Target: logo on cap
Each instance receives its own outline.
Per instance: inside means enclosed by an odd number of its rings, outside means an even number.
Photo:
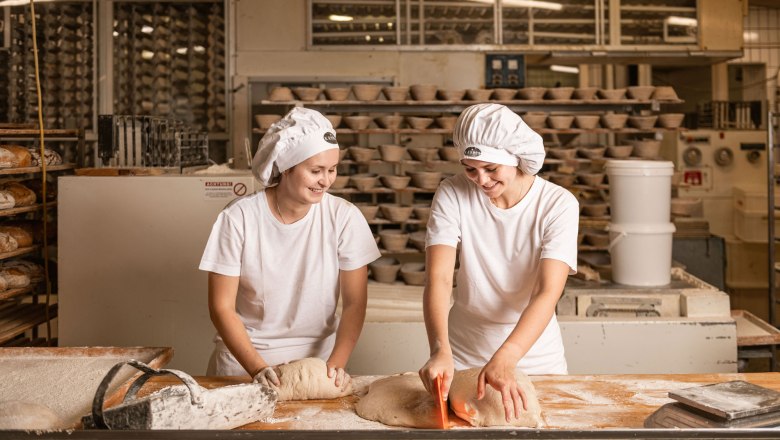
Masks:
[[[332,133],[330,132],[326,132],[323,137],[325,141],[331,144],[337,144],[336,136]]]
[[[465,156],[470,157],[477,157],[481,155],[481,150],[476,147],[469,147],[465,149],[464,154]]]

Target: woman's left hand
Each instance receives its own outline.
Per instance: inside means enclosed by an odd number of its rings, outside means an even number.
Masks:
[[[526,396],[517,383],[515,376],[515,370],[517,362],[513,362],[502,358],[497,352],[492,359],[485,365],[479,374],[477,388],[477,398],[482,399],[485,395],[485,391],[486,383],[501,393],[502,401],[505,411],[505,417],[508,424],[512,417],[519,418],[521,409],[527,410]]]
[[[341,390],[345,390],[351,381],[351,377],[343,368],[331,363],[327,363],[327,376],[332,379],[334,379],[334,383],[336,387],[340,388]]]

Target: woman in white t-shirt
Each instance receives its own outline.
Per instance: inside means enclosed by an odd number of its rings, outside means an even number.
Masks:
[[[274,366],[307,357],[319,357],[326,361],[328,377],[332,378],[337,386],[345,387],[350,379],[344,368],[358,339],[364,321],[367,298],[367,264],[380,256],[376,243],[365,219],[357,208],[347,201],[326,193],[336,176],[339,152],[334,129],[328,120],[318,112],[304,108],[295,108],[270,128],[261,140],[252,164],[253,172],[265,189],[234,202],[221,213],[215,223],[199,267],[209,273],[209,312],[217,331],[213,375],[249,375],[258,383],[280,385]],[[343,306],[340,321],[335,313],[340,294]]]
[[[515,367],[527,374],[567,374],[567,368],[560,331],[554,312],[568,275],[576,272],[576,248],[579,212],[578,201],[569,191],[536,176],[543,163],[545,153],[541,137],[527,126],[517,114],[500,104],[479,104],[467,108],[457,120],[453,137],[465,172],[444,180],[436,191],[428,224],[426,247],[427,282],[424,295],[424,311],[431,356],[419,373],[429,392],[433,392],[435,377],[442,376],[444,396],[448,393],[454,369],[482,368],[478,381],[478,392],[483,395],[486,384],[502,393],[507,421],[518,416],[525,399],[514,379]],[[450,308],[457,244],[461,246],[453,304]]]

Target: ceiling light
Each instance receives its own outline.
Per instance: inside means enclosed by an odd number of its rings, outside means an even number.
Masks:
[[[665,18],[665,22],[670,25],[684,26],[693,27],[697,27],[698,23],[697,19],[693,18],[674,16],[669,16]]]
[[[200,45],[197,45],[193,47],[193,50],[197,53],[204,53],[206,48]]]
[[[146,60],[151,60],[153,57],[154,59],[154,52],[143,50],[141,53],[141,57]]]
[[[501,4],[505,7],[518,7],[542,9],[554,10],[559,11],[563,9],[563,5],[559,3],[547,1],[533,0],[503,0]],[[497,0],[471,0],[476,2],[488,4],[495,4]]]
[[[29,5],[30,4],[30,0],[2,0],[4,1],[0,1],[0,7],[13,6],[25,5]],[[55,1],[53,0],[36,0],[35,3],[39,3]]]
[[[188,49],[185,47],[180,47],[182,48],[177,48],[176,51],[177,54],[183,55],[187,54]]]
[[[755,42],[759,40],[759,36],[758,32],[754,31],[744,31],[743,34],[743,40],[746,42]]]
[[[550,68],[551,71],[573,74],[578,74],[579,72],[579,68],[575,67],[558,65],[551,65]]]
[[[145,25],[143,27],[142,25],[141,32],[143,33],[150,34],[152,33],[154,29],[151,26]]]
[[[328,16],[329,21],[340,22],[346,22],[353,21],[354,18],[352,16],[332,14]]]

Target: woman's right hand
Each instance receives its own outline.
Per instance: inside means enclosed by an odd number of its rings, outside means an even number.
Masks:
[[[435,399],[436,397],[436,388],[435,379],[440,376],[442,379],[442,397],[446,402],[454,372],[454,364],[451,354],[440,352],[435,352],[429,359],[423,367],[419,371],[420,377],[426,389]]]

